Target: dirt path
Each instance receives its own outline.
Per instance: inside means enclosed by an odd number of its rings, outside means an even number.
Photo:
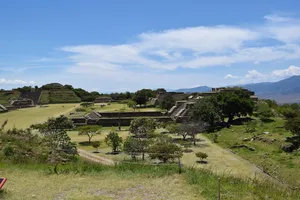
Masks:
[[[109,159],[102,157],[96,155],[87,151],[80,149],[78,149],[78,152],[80,156],[94,162],[100,163],[106,165],[112,165],[116,164],[116,162],[110,159]]]
[[[255,178],[261,180],[270,180],[274,181],[274,179],[261,171],[258,167],[227,149],[225,149],[216,144],[211,142],[209,139],[202,135],[199,135],[198,138],[202,140],[199,142],[197,147],[192,148],[194,152],[183,155],[182,163],[188,166],[192,166],[197,167],[209,169],[217,173],[222,174],[228,174],[236,177],[245,178]],[[198,164],[196,161],[198,160],[194,153],[199,151],[204,152],[208,154],[207,164]]]

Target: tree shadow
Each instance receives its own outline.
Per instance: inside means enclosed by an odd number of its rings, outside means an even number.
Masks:
[[[230,122],[231,125],[244,125],[244,123],[250,121],[255,120],[249,117],[242,117],[244,118],[239,118],[235,119]]]
[[[275,122],[275,120],[271,119],[265,119],[261,121],[264,123],[268,123]]]
[[[122,153],[119,151],[115,151],[117,152],[110,152],[104,153],[107,155],[118,155]]]
[[[78,142],[79,145],[84,146],[91,146],[92,145],[92,141],[90,144],[88,141],[81,141],[83,142]]]
[[[208,164],[208,161],[202,160],[200,161],[196,161],[196,163],[203,164]]]

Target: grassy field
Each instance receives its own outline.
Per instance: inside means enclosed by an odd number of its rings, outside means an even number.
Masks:
[[[225,128],[218,132],[218,144],[226,148],[229,148],[234,145],[239,144],[244,144],[255,148],[255,151],[251,151],[247,149],[243,148],[239,149],[232,149],[236,154],[263,168],[275,177],[280,179],[295,187],[300,187],[300,152],[288,153],[284,152],[279,148],[284,141],[287,136],[291,136],[291,134],[283,128],[284,120],[280,118],[274,118],[274,121],[269,123],[258,124],[256,132],[250,133],[246,133],[244,125],[237,126],[233,126],[230,128]],[[262,140],[246,141],[242,141],[246,138],[250,138],[254,136],[254,135],[258,135]],[[212,135],[208,134],[207,136],[212,139]],[[264,132],[269,132],[269,134],[260,134]]]
[[[14,126],[18,128],[27,128],[31,125],[37,123],[43,122],[47,120],[50,117],[58,116],[62,114],[66,114],[76,108],[79,104],[52,104],[48,106],[50,107],[40,107],[26,108],[0,114],[0,124],[1,124],[6,120],[8,120],[8,124],[7,124],[6,128],[13,128]]]
[[[133,108],[129,108],[126,104],[117,103],[113,102],[115,103],[102,103],[106,106],[101,107],[101,103],[97,103],[90,107],[84,107],[80,106],[78,112],[74,113],[73,117],[74,116],[82,116],[93,111],[104,112],[131,112],[136,111],[134,112],[147,111],[161,111],[161,109],[159,108],[154,107],[152,108],[147,108],[139,107],[134,110]]]
[[[246,160],[228,150],[223,148],[218,145],[213,143],[206,137],[202,135],[197,135],[198,141],[196,146],[191,145],[189,148],[193,152],[189,153],[184,153],[181,163],[185,166],[206,169],[213,171],[217,174],[225,174],[240,178],[256,178],[262,181],[267,179],[273,181],[270,177],[265,174],[257,167]],[[108,154],[112,150],[105,144],[104,139],[110,131],[116,131],[124,140],[129,134],[128,127],[122,127],[122,131],[118,131],[116,127],[104,127],[101,132],[101,134],[93,137],[92,141],[101,141],[101,145],[99,149],[99,153],[95,154],[95,155],[111,159],[116,161],[131,160],[130,156],[122,153],[115,155]],[[86,142],[88,139],[88,137],[83,135],[78,135],[78,131],[70,131],[69,135],[73,141],[77,143],[79,148],[87,151],[92,153],[96,150],[91,146],[80,145],[81,142]],[[208,154],[208,160],[207,164],[201,164],[197,163],[198,159],[195,154],[195,153],[199,151],[204,152]],[[177,141],[181,139],[179,136],[170,135]],[[159,133],[167,130],[161,129],[157,129],[156,132]],[[146,157],[150,164],[151,162],[148,157]]]
[[[256,181],[246,181],[226,176],[217,176],[208,171],[185,168],[181,174],[178,174],[178,169],[176,165],[161,165],[155,166],[136,164],[122,164],[115,166],[105,166],[97,164],[78,164],[59,166],[59,174],[54,174],[49,170],[51,166],[41,165],[11,165],[1,163],[0,168],[1,176],[9,178],[4,187],[0,192],[0,199],[6,199],[13,200],[22,199],[26,200],[33,199],[124,199],[142,199],[153,200],[162,199],[179,200],[184,199],[188,200],[205,199],[212,200],[217,199],[218,183],[218,177],[221,177],[221,188],[220,192],[222,200],[243,199],[249,200],[254,199],[291,200],[298,199],[299,193],[295,192],[267,183],[260,183]]]

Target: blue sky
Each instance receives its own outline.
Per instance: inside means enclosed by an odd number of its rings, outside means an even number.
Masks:
[[[25,85],[41,85],[51,82],[58,82],[101,92],[122,91],[134,91],[141,88],[183,88],[203,85],[218,86],[251,83],[266,81],[276,81],[294,75],[300,75],[300,1],[275,1],[237,1],[195,1],[187,0],[183,1],[169,0],[136,1],[62,0],[43,1],[39,0],[0,1],[0,88],[8,89]]]

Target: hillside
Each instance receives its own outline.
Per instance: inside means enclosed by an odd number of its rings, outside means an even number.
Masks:
[[[2,90],[1,92],[0,90],[0,104],[5,105],[10,105],[9,101],[15,99],[19,98],[20,94],[20,92],[16,91],[6,91]]]
[[[250,90],[255,92],[255,93],[259,98],[266,99],[271,99],[276,101],[279,103],[299,103],[300,101],[300,76],[292,76],[292,77],[276,82],[266,82],[251,84],[241,85],[237,85]],[[211,91],[211,88],[207,86],[199,86],[201,87],[189,88],[174,90],[177,92],[194,93],[192,92],[206,92]]]
[[[200,87],[190,88],[185,88],[174,90],[174,92],[182,92],[187,93],[202,92],[207,92],[211,91],[211,88],[207,86],[198,86]]]

